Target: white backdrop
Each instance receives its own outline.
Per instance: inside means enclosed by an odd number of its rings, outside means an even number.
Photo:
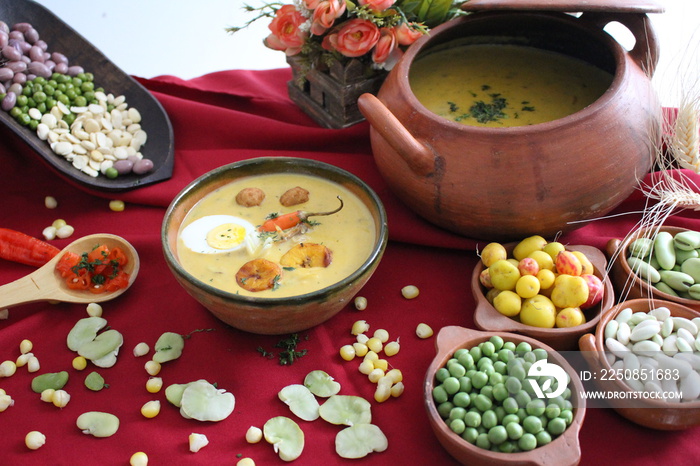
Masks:
[[[97,47],[118,66],[129,74],[147,78],[168,74],[188,79],[216,71],[232,69],[267,69],[287,67],[283,53],[267,49],[261,42],[268,33],[267,20],[263,19],[247,29],[231,35],[224,30],[230,26],[239,26],[254,16],[243,10],[243,4],[260,5],[263,0],[200,0],[192,2],[165,0],[38,0]],[[661,60],[654,80],[664,105],[675,105],[678,95],[679,69],[687,82],[696,83],[700,82],[700,0],[659,0],[666,8],[665,13],[650,15],[661,44]],[[624,36],[620,33],[620,39],[624,44]]]

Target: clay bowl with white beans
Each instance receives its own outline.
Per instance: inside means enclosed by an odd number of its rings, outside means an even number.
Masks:
[[[700,353],[696,345],[691,344],[691,334],[697,341],[697,332],[700,325],[700,312],[673,302],[653,299],[634,299],[619,303],[602,316],[595,333],[582,336],[579,342],[581,353],[587,363],[595,387],[602,392],[614,394],[615,398],[609,398],[605,407],[612,407],[622,416],[637,424],[657,430],[680,430],[700,425]],[[669,336],[653,344],[657,334]],[[683,345],[674,345],[674,340],[687,339]]]
[[[387,217],[380,199],[363,181],[346,171],[328,164],[308,159],[281,157],[262,157],[237,162],[217,168],[194,180],[177,195],[168,208],[162,225],[161,238],[166,262],[177,281],[193,298],[219,319],[237,329],[253,333],[272,335],[299,332],[326,322],[352,302],[354,296],[370,278],[379,264],[388,240]],[[250,227],[246,234],[245,245],[227,252],[203,252],[206,245],[195,251],[191,246],[190,232],[201,221],[220,218],[224,213]],[[336,193],[342,193],[343,206],[340,211],[328,216],[311,217],[316,223],[301,235],[283,239],[279,237],[291,230],[263,232],[267,212],[273,212],[281,217],[301,211],[317,212],[337,208]],[[287,253],[313,245],[330,249],[322,264],[310,264],[311,260],[291,266],[286,261]],[[295,206],[284,206],[281,194],[292,181],[309,190],[309,199]],[[264,192],[264,199],[255,205],[240,206],[237,194],[253,187]],[[207,226],[202,234],[194,232],[192,237],[204,240],[213,229]],[[196,209],[211,206],[210,201],[215,203],[214,215]],[[272,280],[269,287],[263,279],[266,275]],[[250,263],[262,265],[253,271]],[[252,241],[257,245],[250,249],[248,241]],[[311,252],[304,257],[319,257]],[[201,275],[212,270],[211,276]]]
[[[653,238],[659,233],[672,235],[674,237],[678,234],[688,232],[688,229],[672,226],[662,226],[651,228],[645,228],[633,231],[623,239],[613,238],[609,240],[606,246],[606,253],[612,264],[610,276],[618,293],[626,299],[651,298],[669,301],[700,311],[700,300],[691,298],[687,295],[681,295],[672,289],[664,291],[641,275],[636,273],[638,266],[633,270],[628,259],[630,255],[630,248],[633,243],[641,238]],[[700,259],[697,259],[698,254],[696,249],[694,262],[697,261],[700,265]]]

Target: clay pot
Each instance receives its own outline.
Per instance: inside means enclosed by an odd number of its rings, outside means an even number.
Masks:
[[[504,241],[517,240],[536,233],[546,237],[580,227],[586,223],[571,223],[605,215],[627,198],[651,167],[655,144],[652,135],[659,134],[662,110],[650,83],[658,52],[655,36],[646,14],[598,12],[575,17],[564,13],[523,11],[489,11],[479,12],[442,24],[412,45],[390,73],[377,96],[363,94],[357,103],[371,126],[371,143],[377,166],[392,191],[415,212],[436,225],[471,238]],[[487,128],[467,126],[447,120],[427,110],[412,93],[408,79],[413,61],[428,50],[456,39],[492,43],[519,43],[560,52],[582,59],[612,73],[614,77],[611,85],[597,101],[580,111],[554,121],[528,126],[505,128]],[[636,39],[635,47],[629,53],[601,28],[613,20],[626,25]]]

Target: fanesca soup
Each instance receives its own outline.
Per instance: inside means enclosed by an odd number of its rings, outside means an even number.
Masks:
[[[178,234],[177,253],[181,265],[191,274],[203,282],[228,292],[255,297],[278,298],[305,294],[330,286],[355,272],[368,258],[375,242],[375,225],[369,209],[351,192],[341,185],[315,176],[299,174],[269,174],[239,179],[217,189],[198,202],[185,217]]]
[[[459,45],[432,52],[416,60],[412,65],[409,78],[412,91],[419,101],[430,111],[445,118],[466,125],[488,127],[509,127],[531,125],[555,120],[579,111],[597,100],[609,87],[613,78],[611,74],[577,58],[528,46],[497,44]]]

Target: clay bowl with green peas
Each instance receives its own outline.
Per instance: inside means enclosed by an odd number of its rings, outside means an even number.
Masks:
[[[614,292],[613,287],[606,274],[607,263],[604,253],[595,247],[583,245],[567,245],[565,249],[584,253],[595,269],[594,273],[604,284],[604,294],[602,300],[597,304],[584,310],[585,322],[577,326],[565,328],[542,328],[524,324],[518,320],[501,314],[489,301],[486,296],[487,290],[481,283],[479,277],[484,268],[484,264],[480,261],[475,267],[472,275],[471,284],[472,293],[476,302],[476,307],[474,313],[474,322],[478,329],[488,331],[514,332],[534,338],[548,345],[557,350],[570,350],[577,349],[579,338],[584,334],[593,331],[598,323],[602,312],[614,305]],[[503,244],[510,258],[517,242]]]
[[[590,377],[594,382],[594,386],[603,392],[615,394],[616,398],[608,400],[603,407],[612,407],[620,415],[637,424],[657,430],[680,430],[700,425],[700,400],[686,401],[666,401],[653,396],[641,395],[630,384],[638,381],[643,383],[654,382],[661,384],[663,379],[678,384],[683,374],[675,369],[647,370],[647,366],[640,365],[640,369],[635,372],[625,365],[619,366],[619,356],[612,365],[609,358],[611,353],[606,342],[611,333],[606,334],[606,328],[611,321],[618,320],[623,312],[633,315],[637,313],[648,313],[653,309],[668,308],[671,317],[679,317],[691,320],[700,317],[700,313],[683,305],[669,301],[641,298],[624,301],[614,306],[603,315],[594,334],[583,335],[579,342],[581,354],[588,366]],[[694,356],[700,361],[700,352],[695,348],[695,354],[689,352],[691,360]],[[646,356],[658,356],[660,351],[651,351]],[[700,366],[694,366],[696,372]],[[628,382],[626,378],[636,381]],[[645,386],[644,392],[649,393]]]
[[[177,281],[193,298],[220,320],[237,329],[257,334],[276,335],[294,333],[309,329],[330,319],[350,303],[356,294],[372,276],[382,258],[388,239],[388,233],[386,213],[380,199],[372,189],[361,180],[349,172],[325,163],[309,159],[285,157],[260,157],[232,163],[215,169],[194,180],[175,197],[167,210],[162,224],[161,239],[166,262]],[[178,250],[181,226],[188,212],[207,195],[238,180],[276,174],[312,176],[339,185],[358,199],[370,211],[367,230],[373,234],[371,249],[366,258],[356,269],[338,281],[315,291],[294,295],[275,297],[271,294],[261,297],[221,289],[196,277],[182,265]],[[280,209],[280,204],[273,193],[268,193],[265,202],[270,198],[270,209]],[[255,221],[259,232],[265,218],[261,217]],[[237,279],[235,271],[225,278],[236,283]],[[280,282],[284,280],[287,270],[283,270]],[[337,208],[337,202],[334,198],[333,209]]]
[[[700,248],[692,248],[696,245],[683,240],[683,249],[674,248],[675,264],[666,263],[667,269],[676,268],[671,274],[658,264],[657,255],[662,254],[668,257],[669,253],[668,238],[694,234],[691,230],[673,226],[662,226],[637,229],[622,239],[613,238],[607,242],[606,253],[612,265],[610,275],[618,295],[625,299],[635,299],[640,298],[666,300],[700,311],[700,299],[694,299],[688,294],[687,285],[691,285],[688,276],[677,274],[683,266],[687,272],[692,263],[698,264],[698,271],[693,271],[693,275],[700,275]],[[659,234],[666,237],[666,241],[655,243]],[[629,259],[633,253],[645,262],[640,264],[638,259]],[[647,264],[653,265],[655,271],[649,272]],[[694,285],[700,281],[691,277]],[[644,251],[638,249],[641,243]]]
[[[487,332],[448,325],[440,330],[436,338],[436,355],[427,369],[424,384],[424,402],[431,427],[438,440],[448,453],[463,465],[552,465],[563,466],[579,464],[581,455],[579,433],[585,417],[586,401],[583,395],[583,386],[576,372],[563,356],[550,347],[530,337],[506,332]],[[550,377],[538,376],[540,369],[555,375],[567,385],[559,395],[559,381],[554,382]],[[501,418],[495,413],[502,410],[504,414]]]

